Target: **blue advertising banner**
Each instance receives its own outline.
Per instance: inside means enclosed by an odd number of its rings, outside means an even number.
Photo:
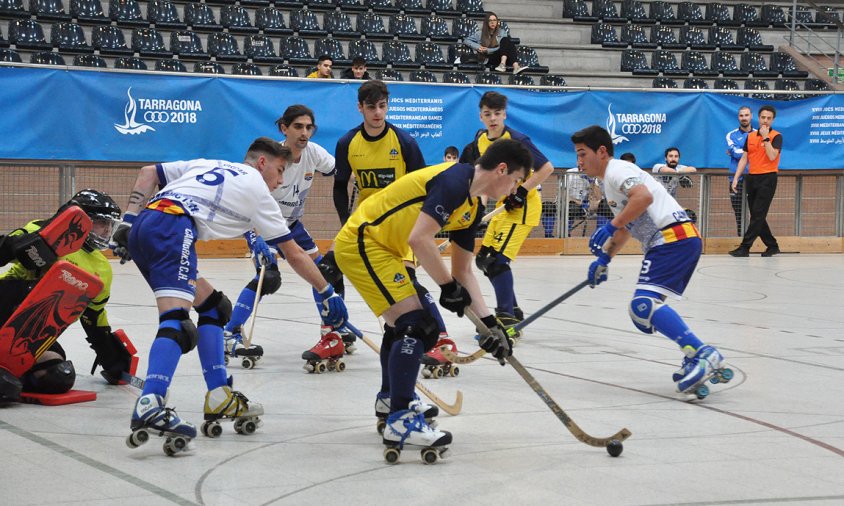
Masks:
[[[263,80],[184,75],[164,75],[0,66],[0,103],[4,104],[0,122],[0,159],[115,161],[147,162],[197,158],[217,158],[239,161],[250,141],[261,135],[280,138],[274,123],[288,105],[302,102],[314,110],[319,129],[313,140],[333,153],[336,140],[362,120],[357,108],[357,89],[360,83],[323,80]],[[665,148],[676,145],[682,152],[682,163],[699,167],[727,167],[725,134],[737,126],[737,109],[745,104],[755,111],[764,101],[736,96],[704,93],[577,91],[558,93],[512,88],[437,86],[413,83],[389,83],[391,93],[388,120],[409,132],[417,140],[428,163],[439,163],[446,147],[452,144],[461,149],[482,126],[478,104],[482,93],[492,89],[508,95],[507,125],[527,134],[556,167],[571,167],[576,164],[570,134],[591,124],[604,126],[613,136],[616,155],[632,151],[643,168],[662,161]],[[773,102],[778,111],[773,127],[784,135],[782,169],[844,168],[844,95],[823,95],[803,100]]]

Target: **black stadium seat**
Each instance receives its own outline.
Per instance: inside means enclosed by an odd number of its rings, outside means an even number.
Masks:
[[[453,0],[427,0],[426,4],[427,8],[430,12],[435,13],[440,16],[452,17],[461,15],[460,10],[455,7]]]
[[[593,0],[592,5],[592,15],[598,18],[605,23],[625,23],[628,19],[620,16],[616,7],[612,0]]]
[[[638,24],[651,24],[655,23],[655,20],[651,19],[647,14],[642,1],[638,0],[623,0],[620,13],[621,17],[627,20],[631,23]]]
[[[669,51],[665,50],[658,50],[653,52],[652,57],[652,63],[651,68],[655,69],[666,76],[685,76],[689,74],[689,71],[683,69],[679,66],[675,55]]]
[[[631,72],[635,75],[655,75],[660,73],[656,70],[649,67],[645,53],[639,50],[628,49],[622,52],[621,63],[621,71],[626,72]]]
[[[329,33],[333,36],[331,37],[348,39],[353,38],[359,38],[360,34],[353,27],[350,16],[346,13],[341,11],[327,12],[324,17],[324,27],[328,33]]]
[[[385,62],[392,65],[393,68],[402,69],[418,69],[422,67],[411,58],[409,47],[404,43],[400,41],[385,41],[382,47],[382,57]]]
[[[805,78],[809,75],[807,71],[803,71],[798,69],[794,60],[789,54],[781,52],[776,52],[771,55],[771,63],[770,68],[779,72],[784,77],[801,78]]]
[[[750,73],[755,77],[762,78],[771,78],[779,76],[779,70],[769,70],[763,57],[759,53],[751,52],[745,52],[747,53],[742,53],[740,67],[741,69]]]
[[[51,41],[54,47],[58,48],[61,53],[94,53],[93,49],[86,41],[83,29],[80,25],[68,22],[59,22],[53,24],[51,31]]]
[[[386,67],[386,63],[379,58],[375,45],[372,41],[363,39],[350,41],[347,54],[349,58],[352,59],[359,56],[365,59],[368,67],[377,68]]]
[[[400,39],[407,40],[424,40],[425,36],[419,33],[417,29],[416,24],[413,18],[405,14],[400,13],[390,17],[389,22],[389,27],[388,32],[396,36]]]
[[[161,57],[168,58],[172,56],[172,52],[165,47],[163,37],[155,28],[137,28],[133,31],[131,41],[131,47],[133,51],[139,53],[141,57]]]
[[[714,89],[731,90],[736,90],[740,89],[738,84],[735,80],[723,78],[719,79],[716,79],[714,83]]]
[[[455,18],[452,23],[452,34],[459,39],[464,39],[472,34],[479,29],[477,22],[470,18]]]
[[[827,91],[831,90],[830,85],[826,82],[822,80],[818,79],[807,79],[804,84],[804,90],[809,91]]]
[[[737,26],[741,23],[736,23],[733,19],[727,6],[719,2],[711,2],[706,5],[705,19],[718,26]]]
[[[221,13],[220,20],[222,25],[232,33],[250,34],[259,32],[259,28],[252,25],[248,12],[245,7],[237,5],[228,5],[221,8]]]
[[[721,26],[714,26],[709,28],[709,43],[717,46],[722,50],[732,51],[730,50],[740,51],[744,49],[744,46],[735,43],[733,37],[732,33],[728,28]]]
[[[801,91],[799,84],[795,80],[789,79],[778,79],[775,83],[774,90],[790,91]],[[795,100],[804,98],[804,95],[800,94],[778,94],[774,97],[779,100]]]
[[[79,54],[74,57],[72,65],[75,66],[85,67],[102,68],[107,68],[108,65],[105,59],[98,55],[90,54]]]
[[[688,89],[709,89],[709,85],[703,79],[697,78],[686,78],[683,83],[683,88]]]
[[[638,49],[655,49],[658,45],[649,41],[643,27],[637,24],[626,24],[622,27],[621,34],[621,42],[628,46]]]
[[[377,78],[383,81],[404,81],[402,74],[397,70],[389,69],[385,69],[379,71],[376,75]]]
[[[685,49],[687,44],[678,42],[673,29],[669,26],[663,25],[656,25],[651,28],[651,41],[664,49]]]
[[[109,7],[109,17],[121,27],[137,27],[148,26],[149,22],[142,17],[140,6],[136,0],[110,0]]]
[[[576,22],[584,22],[593,23],[599,20],[597,17],[590,14],[589,9],[584,0],[564,0],[564,8],[563,17],[572,19]]]
[[[767,26],[767,23],[763,21],[755,7],[745,3],[740,3],[733,6],[733,19],[734,23],[746,26],[747,27],[754,27]]]
[[[311,56],[310,50],[305,39],[297,36],[291,36],[283,40],[283,50],[280,51],[285,59],[292,65],[313,65],[317,63],[317,58]]]
[[[181,61],[172,59],[164,59],[160,60],[157,60],[155,66],[155,71],[178,72],[187,72],[187,68],[185,66]]]
[[[437,15],[432,15],[422,18],[421,23],[421,34],[432,41],[436,41],[452,43],[457,41],[458,37],[449,33],[448,28],[447,21],[443,18]]]
[[[175,4],[167,0],[153,0],[148,3],[147,11],[147,18],[150,24],[154,24],[157,29],[164,28],[180,30],[186,29],[187,25],[180,19],[178,11]]]
[[[534,79],[530,75],[523,74],[511,74],[509,78],[509,85],[528,86],[534,86],[535,84]]]
[[[170,48],[171,52],[179,56],[180,59],[189,59],[206,60],[210,59],[210,55],[203,48],[200,38],[196,32],[190,31],[177,31],[170,34]]]
[[[721,51],[717,51],[711,54],[711,68],[717,71],[722,75],[726,77],[746,77],[750,74],[746,71],[739,69],[734,57],[731,53]]]
[[[262,72],[259,66],[255,64],[251,63],[235,63],[232,68],[232,75],[240,75],[261,76]]]
[[[665,77],[658,77],[653,80],[652,84],[652,88],[678,89],[678,85],[674,79]]]
[[[681,27],[679,41],[691,49],[704,50],[714,50],[717,46],[706,41],[706,34],[698,27],[689,25]]]
[[[357,31],[363,35],[368,39],[379,40],[391,40],[394,35],[387,33],[382,17],[378,14],[370,12],[359,13],[356,22]]]
[[[62,0],[30,0],[30,12],[39,20],[70,21],[71,16],[65,12],[65,9]]]
[[[239,46],[236,38],[231,33],[217,32],[209,35],[208,40],[208,52],[219,61],[228,62],[243,62],[247,60],[246,56],[240,52]]]
[[[30,18],[30,13],[23,7],[23,0],[0,0],[0,16],[11,18],[17,17],[24,18]]]
[[[295,68],[285,64],[281,64],[273,67],[270,72],[270,76],[289,77],[298,77],[298,73]]]
[[[439,46],[435,43],[427,41],[417,43],[415,52],[416,56],[416,62],[423,65],[426,69],[443,70],[449,70],[453,68],[453,64],[446,61]]]
[[[395,0],[395,4],[397,8],[407,14],[411,14],[416,15],[429,13],[429,10],[423,6],[422,0]]]
[[[266,35],[251,35],[244,38],[244,52],[247,57],[252,59],[253,62],[260,63],[267,63],[280,64],[284,60],[276,53],[274,45],[271,38]]]
[[[698,4],[689,1],[679,2],[677,9],[677,18],[691,25],[712,25],[711,21],[706,20]]]
[[[745,82],[745,90],[760,90],[769,91],[770,89],[767,81],[758,79],[747,79]],[[762,100],[774,100],[774,95],[770,93],[754,93],[749,95],[752,96],[750,97]]]
[[[650,15],[649,17],[663,25],[682,25],[686,23],[682,20],[678,19],[671,4],[664,1],[652,1],[649,3],[650,11]]]
[[[134,52],[127,47],[123,33],[117,26],[109,25],[101,25],[93,27],[92,34],[92,44],[94,48],[99,50],[100,54],[118,56],[131,56]]]
[[[22,63],[22,60],[18,52],[10,49],[0,49],[0,62],[7,62]]]
[[[225,74],[225,69],[221,64],[214,62],[195,62],[193,71],[196,73],[215,74]]]
[[[482,0],[457,0],[456,5],[457,10],[461,11],[469,17],[477,18],[481,18],[485,17],[485,12]]]
[[[69,13],[72,17],[77,19],[82,24],[109,24],[110,20],[105,15],[100,0],[70,0],[70,6]],[[2,8],[0,8],[0,13],[2,13]]]
[[[209,5],[197,3],[187,3],[185,6],[185,22],[195,30],[202,31],[223,31],[223,26],[217,22],[214,14]]]
[[[566,82],[564,77],[559,75],[551,74],[547,74],[540,77],[540,86],[555,86],[564,87],[566,86]]]
[[[549,72],[549,67],[540,64],[536,51],[531,47],[523,45],[519,45],[517,48],[517,61],[524,67],[526,67],[524,72],[532,73],[545,74]]]
[[[305,9],[292,11],[290,14],[290,27],[301,36],[306,36],[323,37],[327,35],[327,31],[320,27],[316,14],[312,11]]]
[[[620,42],[614,26],[610,24],[602,22],[598,22],[592,25],[590,40],[591,44],[600,44],[604,47],[626,47],[627,43],[623,44]]]
[[[764,24],[776,28],[786,27],[787,19],[782,7],[778,5],[770,4],[763,4],[761,11],[761,19]]]
[[[262,7],[256,11],[256,26],[268,35],[277,35],[288,36],[293,34],[293,30],[287,27],[284,21],[283,13],[280,9],[273,7]]]
[[[364,5],[370,8],[377,13],[394,13],[400,11],[395,5],[392,0],[364,0]]]
[[[437,81],[436,77],[431,71],[425,70],[417,70],[411,72],[409,76],[409,81],[414,82],[421,82],[436,83]]]
[[[736,43],[752,51],[772,52],[775,46],[763,44],[761,35],[757,29],[748,27],[740,27],[738,30]]]
[[[457,71],[449,71],[444,73],[442,80],[443,83],[460,84],[470,84],[471,82],[467,74],[463,72]]]
[[[476,84],[489,85],[501,85],[503,84],[499,76],[495,74],[488,72],[484,72],[476,75],[476,79],[475,80]]]
[[[30,62],[34,64],[49,65],[54,65],[63,66],[67,64],[64,59],[60,54],[46,51],[42,51],[31,54]]]
[[[339,7],[341,12],[345,12],[364,11],[368,8],[364,5],[362,0],[338,0],[337,4]]]
[[[336,0],[307,0],[307,6],[309,10],[320,11],[334,11],[337,7]]]
[[[314,55],[329,55],[331,58],[334,66],[347,66],[351,64],[351,60],[346,58],[341,42],[339,40],[331,38],[322,38],[314,42]]]
[[[148,67],[144,60],[136,57],[120,57],[115,60],[115,69],[138,70],[148,70]]]
[[[10,44],[16,45],[17,49],[50,50],[52,45],[45,40],[43,29],[39,23],[30,19],[16,19],[9,22],[9,33],[8,35]]]
[[[696,76],[700,76],[704,77],[711,76],[717,76],[719,72],[710,68],[703,53],[701,52],[692,50],[684,52],[681,59],[681,67]]]

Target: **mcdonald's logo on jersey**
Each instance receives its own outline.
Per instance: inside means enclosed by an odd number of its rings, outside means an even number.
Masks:
[[[360,189],[374,189],[383,188],[395,181],[395,169],[391,168],[381,168],[377,169],[365,169],[357,171],[356,175]]]

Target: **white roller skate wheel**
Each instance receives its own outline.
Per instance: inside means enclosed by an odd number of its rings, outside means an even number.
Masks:
[[[313,373],[315,372],[315,368],[313,363],[307,362],[303,365],[303,369],[307,371],[309,373]]]
[[[439,379],[442,378],[443,374],[443,370],[439,367],[437,367],[433,369],[433,376],[435,379]]]
[[[452,366],[450,371],[450,375],[453,377],[455,377],[459,375],[460,371],[459,367],[455,366]]]
[[[163,448],[164,452],[169,456],[173,456],[177,453],[185,448],[187,442],[184,438],[180,437],[168,437],[165,441]]]
[[[335,369],[337,372],[341,372],[345,370],[346,369],[346,365],[344,361],[340,360],[338,360],[335,365]]]
[[[400,454],[400,450],[396,448],[392,447],[385,448],[383,453],[385,461],[390,464],[396,464],[399,460]]]
[[[426,448],[421,451],[421,457],[424,464],[434,464],[438,461],[439,457],[438,451],[433,448]]]
[[[697,398],[702,400],[703,399],[709,395],[709,389],[706,385],[702,385],[695,390],[695,394]]]
[[[241,364],[244,369],[250,369],[254,368],[255,364],[255,362],[251,357],[247,357],[242,360]]]
[[[222,427],[218,422],[214,421],[207,421],[202,424],[201,428],[201,432],[207,437],[216,438],[221,436],[222,432]]]
[[[422,376],[427,379],[427,378],[431,378],[432,374],[430,369],[426,366],[422,371]]]
[[[128,437],[126,441],[127,445],[131,448],[136,448],[146,443],[149,439],[149,433],[144,429],[140,429],[135,431]]]
[[[253,421],[252,420],[248,420],[243,423],[241,427],[242,431],[242,433],[247,434],[247,435],[254,434],[257,428],[257,424]]]
[[[321,362],[316,365],[315,370],[316,373],[319,374],[326,372],[327,368],[326,364],[323,362]]]
[[[384,429],[385,431],[386,424],[385,420],[379,419],[376,424],[376,429],[379,435],[383,435]]]

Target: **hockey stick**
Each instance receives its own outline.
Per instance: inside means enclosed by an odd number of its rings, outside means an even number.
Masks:
[[[596,447],[607,447],[613,441],[622,442],[631,436],[631,432],[627,428],[623,428],[612,436],[605,438],[596,438],[583,431],[551,397],[548,393],[519,361],[513,355],[505,359],[528,384],[572,434],[580,441],[588,445]],[[489,335],[490,331],[471,308],[466,308],[466,315],[483,334]]]
[[[459,414],[462,408],[463,394],[459,389],[454,404],[449,404],[425,387],[420,382],[416,382],[416,389],[420,391],[440,408],[451,416],[455,416]],[[368,338],[359,330],[346,321],[345,326],[350,330],[375,352],[380,355],[380,348],[373,341]]]
[[[261,292],[267,265],[262,262],[259,277],[255,299],[251,315],[250,316],[251,319],[248,334],[243,344],[246,349],[250,349],[256,319],[258,306],[261,296]]]
[[[139,377],[135,376],[123,371],[121,374],[121,380],[134,387],[140,390],[143,390],[145,384],[145,380]]]
[[[482,217],[481,223],[488,223],[492,218],[501,213],[507,208],[503,205],[496,208]],[[450,244],[450,240],[446,239],[445,241],[438,245],[438,249],[441,254],[447,249]]]
[[[580,283],[568,291],[547,304],[513,327],[516,331],[520,331],[556,306],[576,293],[583,288],[589,285],[589,281],[585,280]],[[467,356],[459,356],[455,354],[449,349],[441,349],[445,358],[455,363],[462,365],[468,364],[477,360],[487,353],[483,350],[479,350]]]

